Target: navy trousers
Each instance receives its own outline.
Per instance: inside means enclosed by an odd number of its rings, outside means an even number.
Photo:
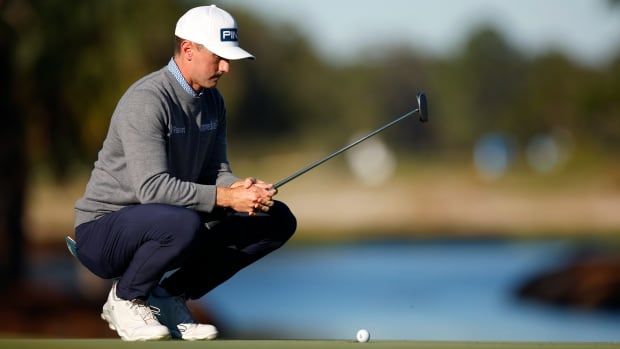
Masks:
[[[165,272],[178,269],[161,282],[161,286],[173,295],[182,295],[194,299],[199,298],[231,277],[240,270],[280,247],[291,237],[296,229],[296,219],[284,203],[276,201],[270,212],[253,216],[236,213],[224,214],[218,225],[208,228],[204,224],[214,216],[203,215],[191,209],[163,204],[142,204],[127,207],[78,226],[75,233],[78,259],[92,272],[101,278],[120,278],[117,287],[117,295],[124,299],[147,298],[151,290],[158,285]]]

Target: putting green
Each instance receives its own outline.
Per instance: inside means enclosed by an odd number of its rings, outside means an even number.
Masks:
[[[136,349],[183,348],[235,349],[240,348],[290,349],[335,348],[355,348],[362,349],[367,347],[376,348],[387,348],[440,349],[556,349],[605,349],[610,348],[620,349],[620,343],[555,343],[527,342],[443,342],[421,341],[371,341],[367,343],[358,343],[351,341],[293,340],[220,340],[205,342],[166,341],[158,342],[124,342],[120,340],[102,339],[91,339],[87,340],[79,339],[0,339],[0,349],[10,348],[21,349],[66,349],[89,348],[112,349],[132,348]]]

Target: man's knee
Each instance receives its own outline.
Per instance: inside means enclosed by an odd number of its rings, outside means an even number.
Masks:
[[[295,232],[297,227],[297,221],[294,215],[287,205],[280,201],[274,201],[274,206],[270,209],[270,213],[274,221],[274,225],[276,228],[276,233],[279,238],[284,242],[291,238]]]

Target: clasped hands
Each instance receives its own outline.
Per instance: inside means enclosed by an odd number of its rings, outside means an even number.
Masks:
[[[251,217],[260,212],[268,212],[270,208],[274,205],[273,196],[277,194],[277,190],[270,184],[252,177],[249,177],[245,179],[234,183],[228,188],[217,187],[216,205],[223,207],[227,207],[239,212],[247,212]]]

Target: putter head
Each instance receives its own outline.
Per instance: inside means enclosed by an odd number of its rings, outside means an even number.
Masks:
[[[418,92],[416,96],[417,98],[418,107],[418,111],[420,116],[419,120],[422,122],[427,122],[428,120],[428,111],[426,95],[424,92]]]
[[[77,254],[76,243],[70,236],[65,236],[65,239],[67,247],[69,251],[73,256],[77,258]]]

